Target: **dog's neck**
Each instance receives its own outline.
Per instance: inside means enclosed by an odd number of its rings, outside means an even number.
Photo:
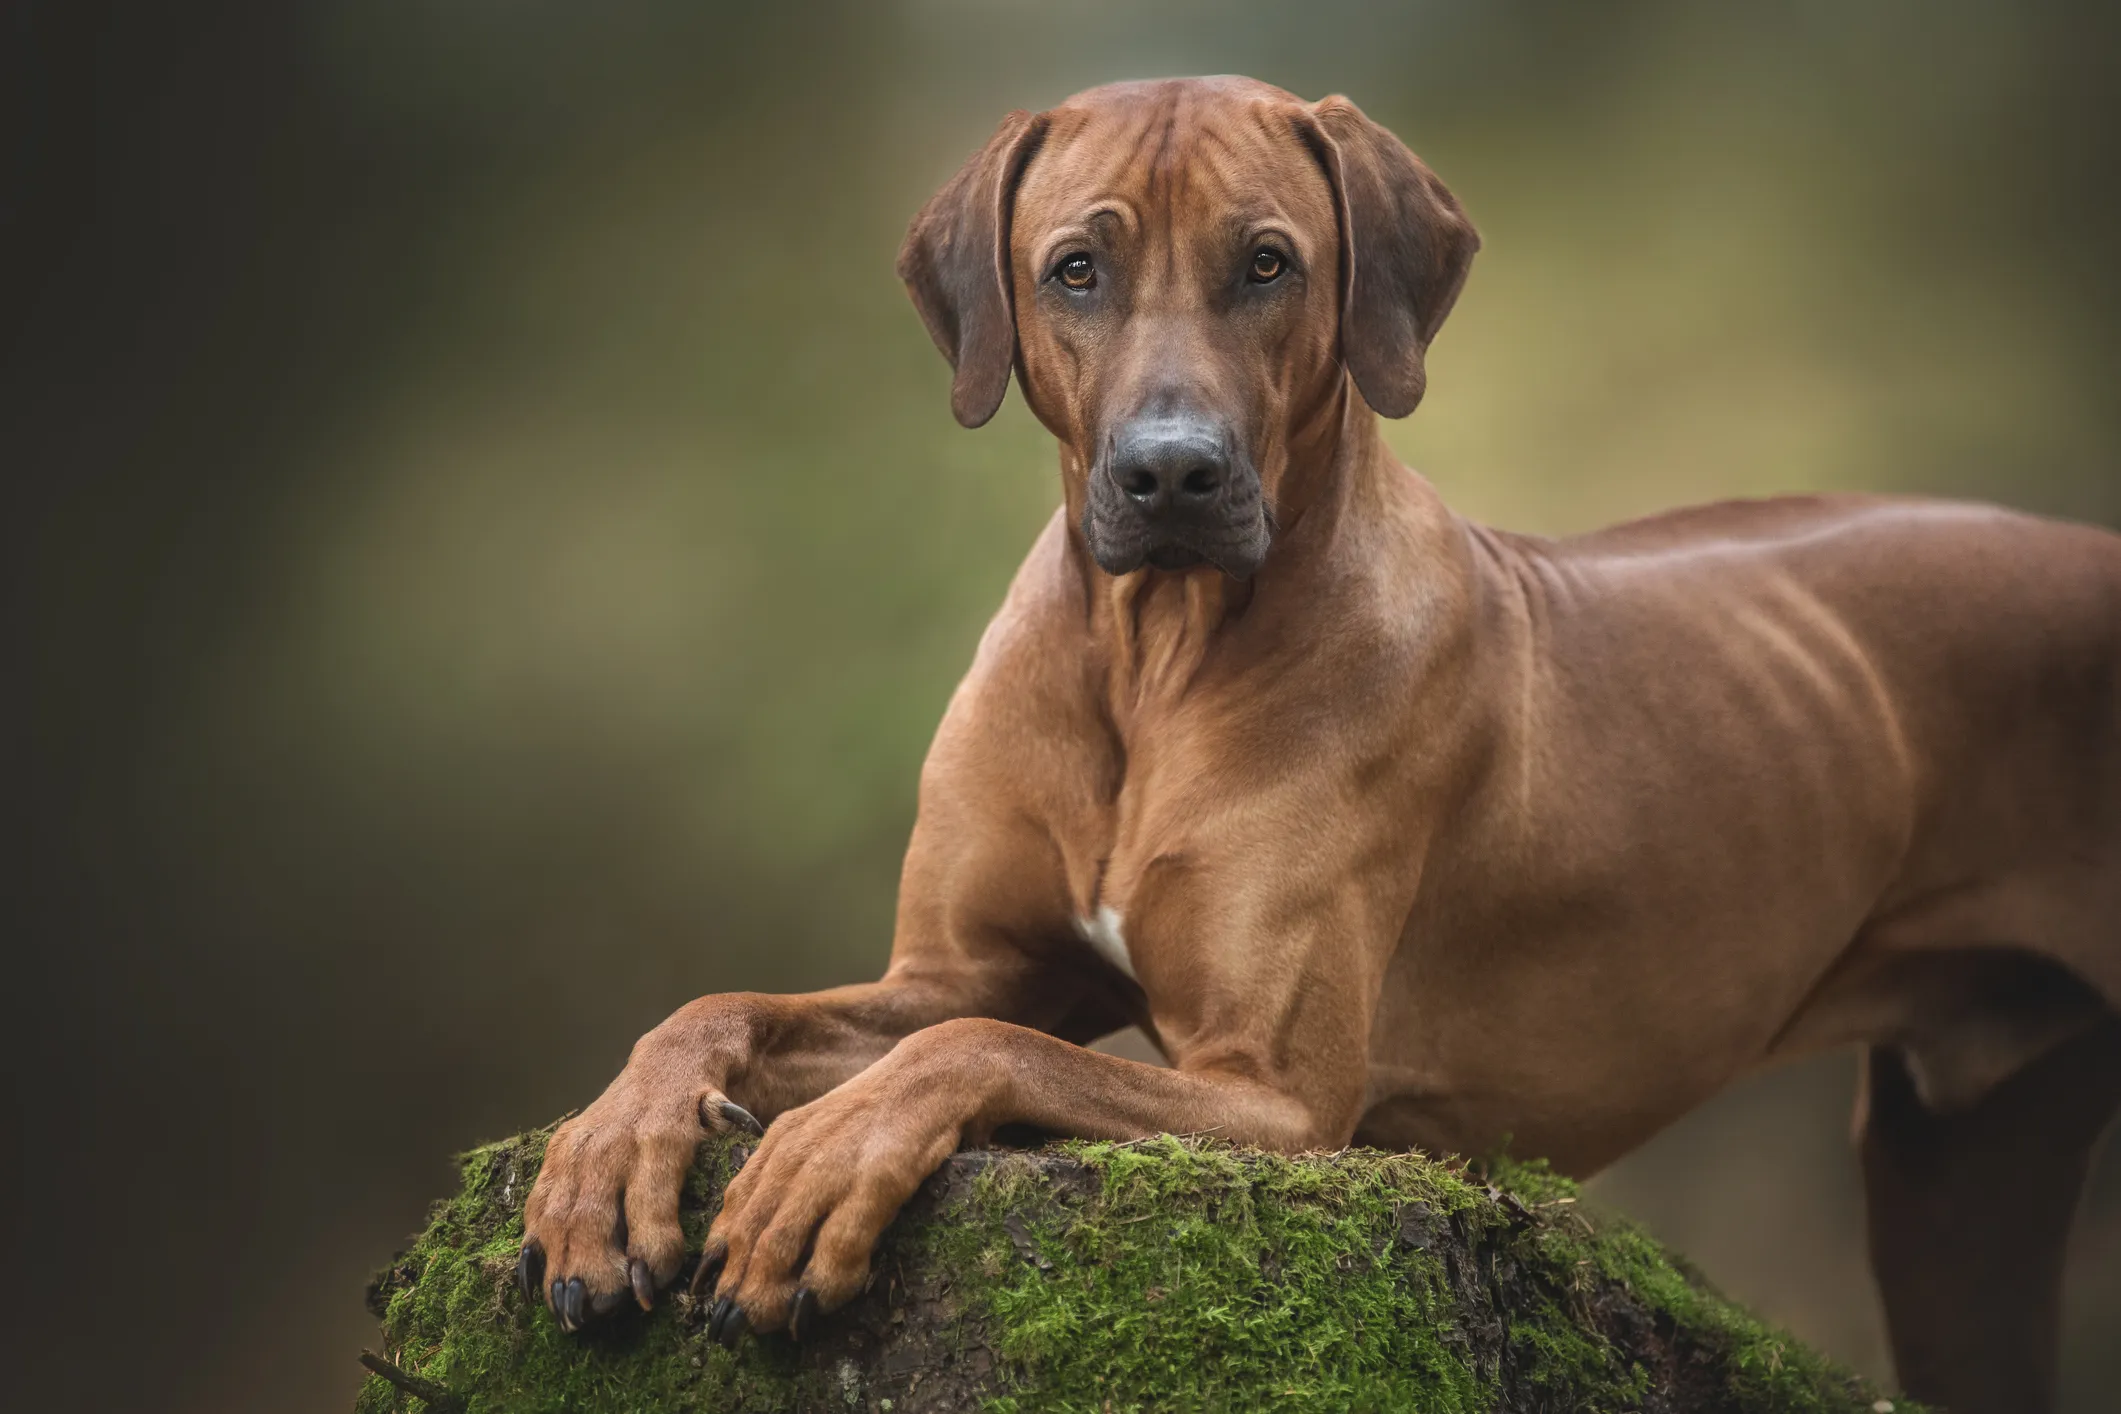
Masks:
[[[1261,571],[1250,580],[1237,580],[1208,564],[1177,572],[1148,567],[1115,577],[1096,567],[1080,529],[1079,482],[1065,447],[1062,453],[1069,489],[1067,563],[1080,582],[1095,658],[1105,672],[1105,694],[1115,722],[1124,732],[1144,715],[1181,701],[1202,670],[1218,653],[1270,658],[1304,647],[1269,630],[1245,635],[1246,625],[1285,617],[1273,611],[1282,605],[1306,604],[1313,623],[1322,599],[1343,588],[1330,571],[1347,533],[1357,532],[1395,482],[1408,476],[1384,443],[1375,416],[1349,381],[1292,430],[1287,465],[1274,490],[1275,542]]]

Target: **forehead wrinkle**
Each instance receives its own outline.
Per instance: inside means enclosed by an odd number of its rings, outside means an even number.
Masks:
[[[1080,216],[1063,220],[1047,228],[1035,231],[1027,225],[1022,228],[1022,249],[1030,252],[1035,264],[1042,268],[1051,263],[1066,246],[1085,240],[1108,247],[1123,245],[1129,234],[1140,229],[1141,223],[1131,204],[1123,198],[1107,197],[1100,199]]]
[[[1129,203],[1116,199],[1108,199],[1094,208],[1082,219],[1081,224],[1103,240],[1110,241],[1114,239],[1114,227],[1122,235],[1140,229],[1141,222]]]
[[[1159,121],[1155,126],[1155,149],[1149,160],[1149,202],[1157,207],[1161,222],[1163,268],[1167,273],[1179,269],[1186,253],[1181,250],[1185,224],[1178,216],[1192,194],[1194,174],[1210,164],[1197,159],[1206,126],[1194,119],[1191,90],[1176,86],[1167,91]]]
[[[1161,101],[1147,117],[1142,143],[1145,148],[1153,140],[1154,146],[1147,156],[1146,169],[1151,197],[1166,196],[1183,179],[1185,163],[1174,159],[1178,146],[1179,120],[1183,110],[1183,90],[1175,87],[1166,91]]]
[[[1108,140],[1099,138],[1096,128],[1085,125],[1082,141],[1071,144],[1067,166],[1080,180],[1080,185],[1092,191],[1111,195],[1088,198],[1093,201],[1113,201],[1141,191],[1145,185],[1141,159],[1142,149],[1150,133],[1150,123],[1144,119],[1122,125]]]
[[[1019,231],[1032,242],[1042,242],[1062,228],[1090,228],[1104,210],[1114,211],[1123,224],[1138,226],[1140,217],[1131,200],[1130,144],[1110,142],[1100,135],[1107,125],[1096,120],[1107,115],[1081,110],[1062,110],[1061,121],[1025,173],[1018,193]],[[1035,219],[1035,225],[1022,220],[1027,214]]]
[[[1217,112],[1214,121],[1195,122],[1187,133],[1188,160],[1183,165],[1183,179],[1188,188],[1207,187],[1209,194],[1234,204],[1256,197],[1261,187],[1281,174],[1275,159],[1301,155],[1293,140],[1285,151],[1276,147],[1267,114],[1259,108],[1232,114]]]
[[[1042,244],[1058,233],[1087,232],[1108,243],[1131,243],[1143,264],[1174,272],[1203,258],[1221,260],[1220,247],[1271,226],[1296,243],[1298,256],[1310,259],[1321,233],[1312,227],[1334,219],[1329,184],[1288,119],[1288,105],[1181,85],[1160,85],[1057,111],[1056,129],[1027,177],[1047,211],[1063,204],[1073,209],[1032,236]],[[1119,229],[1099,217],[1116,210]]]

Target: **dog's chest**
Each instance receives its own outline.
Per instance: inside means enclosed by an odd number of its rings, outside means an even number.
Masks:
[[[1074,928],[1078,936],[1102,958],[1131,980],[1138,981],[1131,955],[1123,931],[1123,920],[1119,912],[1109,904],[1099,904],[1090,916],[1079,916],[1074,919]]]

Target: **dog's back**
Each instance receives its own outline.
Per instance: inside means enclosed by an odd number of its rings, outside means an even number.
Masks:
[[[1707,651],[1691,662],[1668,656],[1662,671],[1727,673],[1754,723],[1785,724],[1816,743],[1839,716],[1875,717],[1885,729],[1857,747],[1898,776],[1904,851],[1873,916],[1882,938],[1903,946],[2027,945],[2070,965],[2121,1007],[2121,535],[1993,507],[1940,501],[1847,496],[1719,503],[1632,523],[1555,545],[1552,560],[1581,578],[1605,612],[1664,614],[1700,626]],[[1676,634],[1670,626],[1646,640],[1671,655]]]
[[[1731,1077],[1791,1055],[1885,1040],[1917,1047],[1932,1094],[1969,1103],[2108,1009],[2121,1009],[2121,536],[1987,507],[1869,497],[1809,497],[1697,507],[1558,542],[1471,530],[1483,602],[1484,673],[1474,694],[1492,705],[1484,774],[1431,852],[1398,967],[1434,970],[1444,936],[1482,938],[1477,971],[1403,979],[1409,998],[1469,988],[1480,1003],[1458,1007],[1538,1038],[1475,1139],[1505,1129],[1587,1169],[1600,1165]],[[1386,1062],[1474,1084],[1452,1059],[1459,1022],[1413,1002],[1384,1019]]]

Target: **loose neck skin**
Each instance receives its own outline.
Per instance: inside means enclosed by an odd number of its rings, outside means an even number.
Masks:
[[[1385,503],[1414,479],[1398,464],[1380,435],[1376,417],[1346,377],[1296,425],[1287,441],[1286,464],[1270,495],[1276,529],[1273,548],[1260,572],[1248,581],[1235,580],[1209,564],[1175,572],[1146,567],[1115,578],[1096,567],[1080,529],[1088,461],[1065,442],[1060,449],[1068,526],[1067,565],[1078,582],[1087,626],[1107,678],[1106,691],[1115,720],[1123,730],[1145,710],[1180,699],[1210,658],[1266,659],[1296,645],[1267,625],[1285,619],[1282,607],[1300,604],[1313,622],[1323,600],[1347,589],[1347,579],[1330,569],[1343,559],[1343,541],[1385,517]]]

